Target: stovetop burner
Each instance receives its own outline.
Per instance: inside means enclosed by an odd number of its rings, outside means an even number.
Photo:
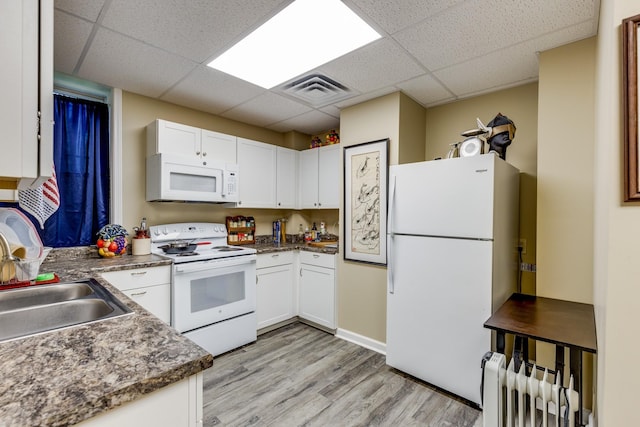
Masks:
[[[150,227],[152,253],[172,259],[174,263],[188,263],[251,255],[255,256],[256,252],[255,248],[227,244],[227,230],[224,224],[210,223],[177,223],[154,226]],[[168,253],[163,250],[163,246],[168,246],[172,243],[177,248],[172,248],[172,253]],[[184,242],[189,244],[184,247],[178,248],[177,242]]]
[[[183,252],[175,254],[174,255],[174,256],[179,257],[183,257],[194,256],[198,255],[198,252],[192,251],[190,252]]]

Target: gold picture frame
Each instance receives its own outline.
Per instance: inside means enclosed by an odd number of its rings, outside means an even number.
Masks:
[[[640,201],[640,162],[638,157],[640,153],[639,145],[638,124],[638,77],[639,73],[638,66],[638,36],[640,32],[640,14],[622,20],[623,56],[623,77],[624,99],[624,202],[635,202]]]

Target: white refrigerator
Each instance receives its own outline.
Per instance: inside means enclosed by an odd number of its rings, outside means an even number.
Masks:
[[[429,161],[391,166],[389,170],[389,190],[387,239],[388,261],[386,361],[388,365],[480,405],[481,370],[480,366],[483,355],[492,348],[491,332],[482,325],[515,290],[518,270],[519,171],[493,153],[479,156]]]

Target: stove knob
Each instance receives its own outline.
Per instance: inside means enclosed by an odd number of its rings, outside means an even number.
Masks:
[[[153,233],[155,236],[159,236],[160,235],[160,231],[159,229],[155,229]]]
[[[169,231],[167,227],[165,227],[162,231],[163,234],[166,235],[170,232]]]

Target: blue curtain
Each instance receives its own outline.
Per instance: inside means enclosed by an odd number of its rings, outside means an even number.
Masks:
[[[44,245],[56,247],[83,246],[94,244],[97,231],[109,222],[110,180],[109,157],[109,112],[106,104],[56,95],[54,97],[54,160],[60,196],[60,208],[47,220],[42,236]]]
[[[55,94],[54,99],[54,160],[60,197],[60,206],[56,213],[46,220],[44,230],[40,229],[37,220],[19,207],[17,203],[0,202],[0,207],[14,207],[20,209],[34,224],[44,245],[56,247],[87,246],[95,243],[97,230],[109,223],[110,183],[109,156],[109,112],[106,104],[71,98]]]

